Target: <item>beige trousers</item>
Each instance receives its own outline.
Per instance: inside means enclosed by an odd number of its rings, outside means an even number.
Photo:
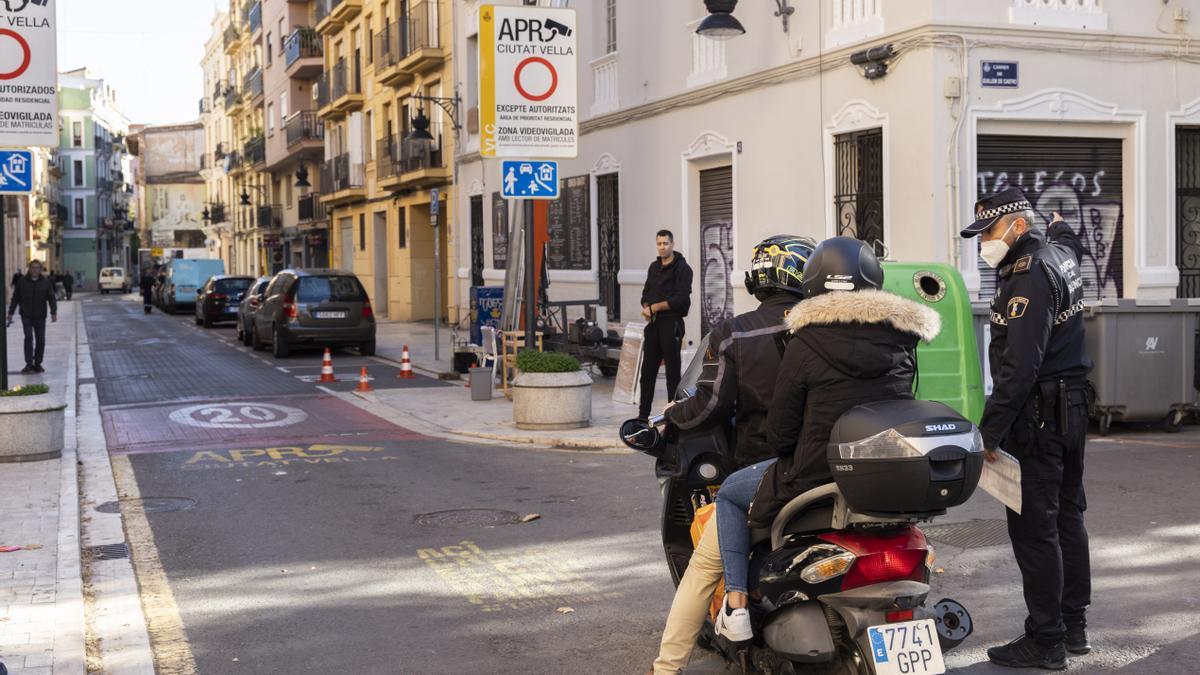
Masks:
[[[658,675],[676,675],[686,666],[708,613],[712,596],[723,577],[723,569],[718,541],[715,516],[704,530],[674,597],[662,638],[658,657],[653,664],[653,674]]]

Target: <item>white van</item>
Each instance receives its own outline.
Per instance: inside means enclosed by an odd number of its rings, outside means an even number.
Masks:
[[[99,289],[102,294],[113,292],[128,293],[130,290],[130,284],[124,269],[119,267],[109,267],[100,269],[99,278]]]

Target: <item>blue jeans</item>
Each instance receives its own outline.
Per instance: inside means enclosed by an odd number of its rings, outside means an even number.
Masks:
[[[721,485],[715,501],[719,543],[724,571],[726,592],[739,592],[747,595],[750,544],[750,529],[748,523],[748,511],[763,476],[767,470],[777,460],[771,459],[744,468],[730,475]]]

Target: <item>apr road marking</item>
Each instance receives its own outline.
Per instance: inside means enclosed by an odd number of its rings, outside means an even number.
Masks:
[[[555,607],[611,600],[623,596],[623,591],[602,589],[572,570],[547,547],[534,547],[496,552],[485,550],[471,541],[463,541],[456,545],[418,549],[417,556],[441,578],[451,590],[463,596],[480,611],[484,613],[545,607]]]
[[[256,402],[236,402],[223,404],[203,404],[190,406],[173,411],[169,416],[170,421],[178,424],[201,428],[220,429],[252,429],[282,427],[294,425],[304,421],[309,416],[306,412],[297,408],[275,404]]]
[[[377,461],[397,461],[399,457],[383,454],[385,448],[376,446],[313,444],[302,447],[297,446],[196,451],[180,467],[186,470],[199,469],[222,469],[267,467],[274,468],[296,464],[330,464]]]

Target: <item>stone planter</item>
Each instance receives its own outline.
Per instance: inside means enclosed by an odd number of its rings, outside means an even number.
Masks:
[[[513,381],[513,415],[516,428],[531,430],[552,430],[582,428],[590,425],[592,382],[591,378],[583,371],[561,373],[533,373],[523,372]]]
[[[64,433],[66,405],[48,393],[30,396],[0,397],[0,463],[35,461],[60,457],[64,444]]]

